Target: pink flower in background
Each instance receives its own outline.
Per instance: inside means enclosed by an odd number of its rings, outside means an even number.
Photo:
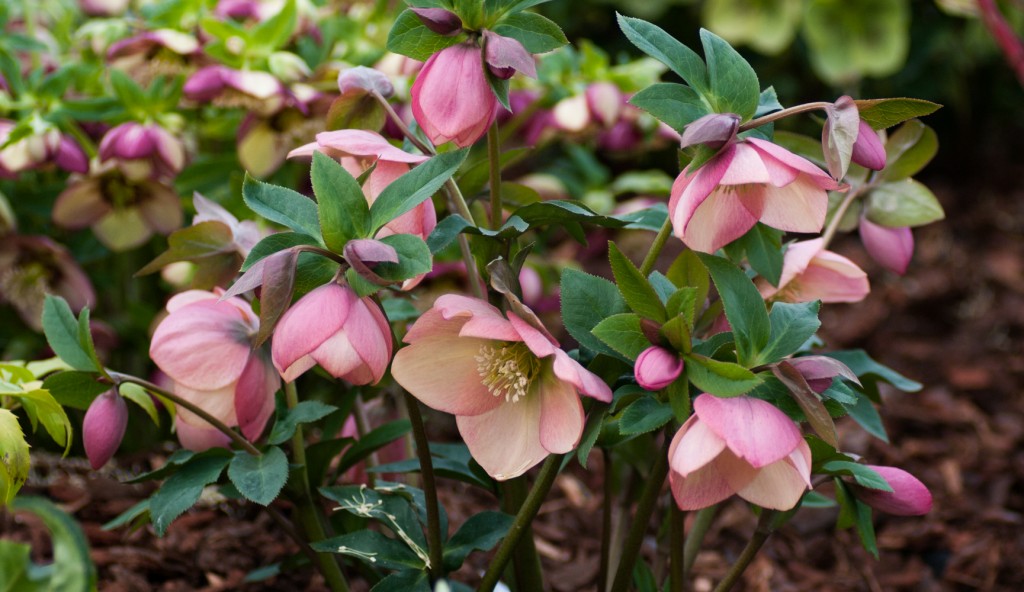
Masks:
[[[864,487],[854,483],[850,485],[856,497],[865,503],[877,510],[895,515],[906,516],[914,516],[927,514],[932,509],[933,501],[931,493],[923,483],[911,474],[899,468],[887,466],[877,466],[867,465],[884,478],[894,491],[890,492]]]
[[[42,167],[46,165],[54,164],[68,172],[86,173],[89,166],[88,158],[78,144],[55,128],[47,125],[42,131],[37,131],[8,144],[9,136],[16,126],[14,121],[0,119],[0,178],[13,178],[21,172]]]
[[[42,332],[41,317],[45,294],[50,293],[65,298],[76,313],[86,306],[93,305],[96,301],[95,292],[89,278],[66,247],[45,236],[23,236],[7,232],[0,240],[0,303],[5,302],[12,305],[26,325],[36,331]]]
[[[861,217],[859,225],[859,234],[863,244],[869,255],[882,266],[891,271],[900,275],[904,274],[913,255],[914,247],[914,239],[910,227],[888,227],[873,223],[865,217]]]
[[[186,82],[183,89],[185,98],[198,103],[211,102],[217,106],[243,108],[262,116],[268,116],[280,110],[285,104],[288,94],[286,87],[276,78],[267,72],[246,70],[237,70],[221,65],[210,65],[202,68],[193,73]]]
[[[150,356],[160,369],[174,382],[174,393],[204,410],[231,427],[238,426],[247,438],[254,440],[260,436],[274,408],[274,395],[280,386],[280,379],[265,351],[252,349],[252,339],[258,331],[259,319],[246,301],[233,297],[220,301],[220,294],[192,289],[172,297],[167,305],[169,315],[161,321],[152,338]],[[186,448],[198,451],[217,446],[227,446],[229,440],[226,436],[186,409],[179,407],[176,417],[176,426],[179,439]]]
[[[275,328],[272,346],[273,363],[286,381],[292,382],[301,374],[318,364],[333,376],[358,385],[375,384],[383,377],[392,353],[391,327],[377,304],[367,297],[360,298],[350,287],[331,282],[313,290],[289,308]]]
[[[853,146],[851,160],[855,163],[866,168],[874,170],[882,170],[886,164],[886,152],[879,136],[869,124],[862,119],[859,124],[858,135]]]
[[[442,50],[430,57],[421,70],[411,90],[414,117],[432,143],[438,145],[451,141],[461,147],[471,146],[485,134],[496,116],[499,104],[487,82],[481,49],[471,43],[461,43]]]
[[[171,29],[159,29],[145,32],[119,41],[111,45],[107,51],[107,58],[111,66],[129,73],[135,81],[144,87],[148,86],[154,79],[164,76],[175,76],[190,73],[194,68],[193,60],[200,55],[201,47],[195,36]]]
[[[840,376],[860,385],[858,377],[848,366],[836,359],[826,356],[810,355],[785,360],[798,371],[815,392],[822,393],[830,387],[835,377]]]
[[[729,144],[695,172],[688,167],[678,176],[672,188],[669,209],[675,235],[691,248],[700,252],[712,253],[745,234],[759,221],[771,227],[790,232],[819,232],[824,224],[828,201],[826,190],[838,190],[838,184],[826,173],[810,162],[773,143],[752,137]]]
[[[157,124],[142,124],[134,122],[128,122],[115,127],[105,134],[99,146],[99,154],[102,161],[112,160],[127,178],[134,180],[157,178],[171,179],[181,171],[185,163],[185,148],[182,142],[165,129]]]
[[[404,340],[409,345],[398,352],[392,365],[392,374],[397,382],[427,406],[455,415],[458,428],[474,459],[495,479],[506,480],[520,475],[552,453],[567,453],[579,443],[584,423],[584,415],[579,395],[586,395],[609,403],[612,395],[608,386],[561,350],[550,335],[510,312],[507,318],[495,307],[479,299],[450,294],[441,297],[410,328]]]
[[[663,347],[657,346],[651,346],[643,351],[638,357],[635,363],[634,370],[635,376],[640,386],[649,391],[658,391],[665,388],[677,379],[683,370],[684,364],[682,359],[675,353]]]
[[[867,276],[856,264],[845,257],[823,249],[823,239],[822,238],[790,244],[784,256],[783,269],[778,287],[772,286],[762,278],[757,281],[762,297],[776,301],[789,302],[806,302],[817,300],[828,303],[843,302],[859,302],[871,291]]]
[[[795,423],[770,403],[750,397],[719,398],[709,394],[702,394],[693,401],[694,413],[675,435],[669,448],[670,478],[671,489],[677,504],[683,510],[695,510],[711,506],[735,494],[758,506],[779,510],[793,509],[810,484],[811,452]]]
[[[120,445],[126,430],[128,419],[128,409],[125,401],[114,389],[99,395],[89,406],[84,417],[82,430],[85,453],[93,470],[98,469],[108,462]]]

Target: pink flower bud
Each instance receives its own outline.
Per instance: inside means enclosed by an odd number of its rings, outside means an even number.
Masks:
[[[625,97],[618,87],[610,82],[598,82],[588,86],[585,92],[588,107],[592,118],[605,127],[610,127],[616,123],[625,105]]]
[[[385,74],[375,69],[362,66],[341,70],[338,77],[338,87],[342,95],[357,92],[370,92],[375,91],[385,98],[394,95],[394,86]]]
[[[463,23],[457,15],[443,8],[418,8],[414,7],[410,9],[428,29],[438,34],[445,36],[454,36],[461,32]]]
[[[886,480],[893,491],[889,492],[863,487],[856,484],[850,484],[856,497],[876,510],[895,515],[906,516],[914,516],[927,514],[931,510],[933,503],[933,498],[927,487],[919,480],[909,473],[899,468],[886,466],[869,466]]]
[[[176,176],[185,165],[185,149],[183,143],[159,125],[129,122],[117,126],[107,132],[100,144],[99,154],[102,161],[115,160],[126,176],[133,180],[141,180],[149,178],[168,178]]]
[[[866,217],[862,217],[859,226],[859,233],[865,248],[873,259],[887,269],[901,275],[905,273],[913,254],[914,246],[914,241],[911,229],[907,227],[888,227],[872,223]]]
[[[484,58],[492,74],[501,79],[509,79],[518,71],[529,77],[536,78],[536,65],[532,56],[518,40],[496,34],[490,31],[485,30],[483,34],[484,42]]]
[[[108,17],[120,15],[128,9],[129,0],[79,0],[78,3],[84,14],[93,17]]]
[[[484,135],[497,114],[498,102],[487,83],[480,48],[468,43],[461,43],[434,54],[425,64],[412,88],[412,109],[415,118],[431,142],[437,145],[450,141],[461,147],[470,146]]]
[[[657,346],[651,346],[642,352],[638,357],[635,363],[634,370],[637,381],[643,388],[649,391],[657,391],[666,387],[677,379],[683,370],[684,364],[682,359],[673,352],[665,348]]]
[[[681,146],[685,148],[694,145],[705,144],[714,149],[720,148],[736,136],[740,120],[738,115],[730,113],[712,113],[704,116],[692,122],[686,126],[682,135]]]
[[[880,170],[886,166],[886,154],[885,149],[878,135],[872,127],[862,119],[859,124],[858,136],[853,146],[851,160],[855,163],[869,169]]]
[[[789,364],[793,366],[803,377],[807,382],[811,389],[818,393],[822,393],[830,387],[835,377],[840,376],[858,384],[861,382],[850,368],[838,360],[825,356],[804,356],[788,360]]]
[[[84,447],[91,466],[95,470],[107,463],[119,446],[125,434],[128,418],[128,411],[127,406],[123,398],[112,389],[98,396],[90,405],[85,415],[83,425],[83,437]]]

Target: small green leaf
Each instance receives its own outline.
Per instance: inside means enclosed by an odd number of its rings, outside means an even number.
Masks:
[[[854,499],[857,517],[856,526],[859,537],[864,548],[872,554],[877,561],[879,555],[876,540],[874,526],[872,520],[872,510],[870,506],[858,499]]]
[[[688,249],[683,251],[669,267],[666,276],[674,285],[681,287],[695,287],[694,300],[696,306],[695,313],[699,311],[707,298],[710,288],[710,277],[707,269],[694,251]]]
[[[399,14],[389,33],[387,41],[387,50],[421,61],[426,61],[436,52],[461,42],[461,36],[445,36],[435,33],[426,27],[413,11],[406,9]]]
[[[739,115],[743,121],[751,119],[759,106],[760,88],[756,73],[747,61],[723,39],[705,29],[701,29],[700,34],[707,64],[709,88],[705,94],[719,113],[734,113]]]
[[[879,178],[886,181],[898,181],[912,176],[921,170],[928,164],[938,151],[938,141],[937,136],[933,129],[916,120],[912,120],[907,122],[889,136],[885,146],[886,154],[886,166],[879,174]]]
[[[870,221],[889,227],[917,227],[941,220],[945,217],[944,210],[933,193],[924,185],[912,179],[882,184],[870,192],[867,202],[867,216]]]
[[[854,405],[843,404],[849,415],[863,428],[870,434],[878,438],[884,442],[888,443],[889,439],[880,415],[869,397],[863,393],[857,392],[858,396],[857,403]]]
[[[288,478],[288,459],[282,450],[275,446],[270,446],[261,456],[254,456],[244,451],[237,451],[228,468],[228,476],[240,493],[248,499],[260,505],[267,506],[279,495]]]
[[[620,291],[630,308],[643,317],[659,322],[664,322],[666,318],[665,308],[658,295],[648,280],[639,270],[619,249],[613,242],[609,242],[609,256],[611,267]]]
[[[0,449],[4,453],[0,455],[0,508],[11,502],[28,477],[30,466],[30,457],[29,448],[16,416],[9,410],[0,408]],[[0,570],[0,578],[2,578],[3,570]]]
[[[217,481],[221,473],[232,457],[224,456],[206,456],[190,460],[181,469],[166,480],[161,487],[149,500],[149,506],[152,523],[157,534],[162,537],[170,523],[197,502],[203,489],[208,485]]]
[[[446,544],[443,553],[445,571],[454,571],[461,567],[468,555],[474,551],[488,551],[504,538],[512,524],[513,520],[512,516],[500,512],[486,511],[475,514],[468,518]]]
[[[888,128],[908,120],[925,116],[935,112],[943,106],[926,100],[911,98],[885,98],[883,99],[858,100],[854,101],[859,109],[860,117],[874,129],[878,130]]]
[[[119,392],[121,396],[131,401],[143,409],[154,423],[158,426],[160,425],[159,413],[158,412],[152,398],[148,392],[142,387],[133,383],[122,383],[119,387]]]
[[[99,367],[95,361],[95,354],[86,350],[79,338],[79,327],[78,322],[66,301],[61,297],[48,294],[45,297],[42,318],[43,329],[51,349],[67,364],[78,370],[89,372],[100,371]]]
[[[698,252],[698,256],[713,278],[724,305],[726,315],[735,335],[737,353],[740,364],[750,367],[767,344],[770,336],[770,323],[763,299],[751,280],[738,268],[722,258]]]
[[[368,237],[369,223],[369,207],[361,187],[354,177],[335,160],[319,151],[314,151],[310,175],[313,189],[318,201],[319,220],[325,244],[331,250],[339,253],[350,239]]]
[[[268,444],[277,445],[286,442],[294,435],[296,428],[299,424],[315,422],[338,410],[337,407],[317,401],[301,401],[295,407],[286,411],[278,417],[267,440]]]
[[[137,276],[146,275],[160,270],[168,264],[181,261],[192,261],[206,257],[230,252],[235,249],[232,232],[227,225],[219,221],[208,220],[172,232],[168,239],[168,250],[162,253],[134,274]]]
[[[245,272],[259,261],[282,250],[301,245],[318,246],[317,240],[311,236],[294,232],[278,232],[265,237],[254,246],[242,265],[240,271]]]
[[[393,572],[384,577],[371,588],[369,592],[432,592],[428,571],[424,568],[419,569],[405,569]],[[448,588],[452,589],[451,584]]]
[[[607,280],[574,269],[568,268],[562,271],[561,282],[561,306],[564,325],[571,336],[582,346],[596,352],[617,356],[615,350],[607,346],[591,332],[601,321],[613,315],[628,312],[628,308],[615,285]]]
[[[414,168],[388,185],[370,207],[371,225],[370,237],[387,223],[414,208],[434,194],[459,168],[468,154],[468,148],[438,155]]]
[[[882,380],[905,392],[916,392],[922,390],[922,384],[909,379],[872,359],[863,349],[828,352],[823,354],[843,363],[853,371],[863,381]]]
[[[687,378],[701,391],[721,397],[731,397],[745,394],[762,383],[761,378],[742,366],[729,362],[719,361],[696,353],[685,356]]]
[[[295,0],[287,0],[273,15],[254,26],[249,36],[252,41],[252,48],[265,50],[269,52],[284,46],[296,31],[297,11]]]
[[[705,93],[709,90],[708,71],[704,62],[698,54],[678,41],[662,29],[646,21],[617,14],[618,24],[627,38],[643,52],[666,65],[682,78],[687,84],[700,93]]]
[[[317,207],[313,200],[290,189],[258,181],[247,174],[243,184],[243,200],[251,210],[270,221],[283,225],[298,233],[322,240]]]
[[[735,241],[726,246],[725,250],[731,259],[738,262],[745,255],[751,267],[774,286],[780,281],[784,260],[781,242],[782,232],[758,222],[752,229]]]
[[[493,28],[494,32],[500,35],[513,38],[520,42],[527,51],[532,54],[545,53],[566,45],[568,41],[561,29],[555,22],[537,13],[525,12],[518,12],[509,15]]]
[[[64,371],[51,375],[44,380],[43,385],[60,405],[82,410],[86,410],[95,397],[111,388],[109,384],[98,382],[99,375],[91,372],[69,371]]]
[[[876,471],[865,465],[849,461],[834,460],[824,463],[821,468],[821,471],[829,474],[838,475],[845,475],[852,476],[857,483],[862,486],[868,488],[888,492],[894,491],[887,481]]]
[[[769,316],[771,331],[769,342],[764,350],[757,357],[757,364],[767,364],[776,362],[798,351],[817,331],[821,324],[818,315],[820,307],[819,301],[800,303],[774,303]]]
[[[634,361],[639,355],[643,351],[651,345],[641,328],[641,320],[638,315],[631,313],[623,313],[609,316],[597,324],[592,330],[593,335],[630,361]]]
[[[661,427],[673,419],[674,413],[671,404],[658,401],[654,396],[644,396],[629,404],[621,414],[618,424],[620,434],[626,436],[648,433]]]

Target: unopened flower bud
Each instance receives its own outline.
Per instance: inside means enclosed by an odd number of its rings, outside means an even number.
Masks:
[[[893,491],[889,492],[868,488],[855,484],[851,484],[855,497],[877,510],[895,515],[906,516],[914,516],[927,514],[932,509],[933,501],[931,493],[923,483],[911,474],[899,468],[886,466],[868,466],[884,478]]]
[[[100,395],[91,403],[85,415],[83,425],[83,439],[85,451],[91,466],[95,470],[107,463],[119,446],[125,434],[128,418],[128,411],[127,406],[123,398],[112,389]]]
[[[870,170],[882,170],[886,164],[886,154],[885,149],[878,135],[872,127],[862,119],[859,124],[858,135],[852,149],[851,161]]]
[[[375,69],[362,66],[341,70],[338,77],[338,87],[342,95],[355,92],[371,92],[375,91],[383,97],[388,98],[394,94],[394,86],[385,74]]]
[[[445,36],[452,36],[456,35],[462,31],[462,21],[457,15],[443,8],[417,8],[415,7],[410,9],[428,29],[438,34]]]
[[[665,348],[658,346],[651,346],[645,350],[638,356],[634,368],[636,379],[640,386],[649,391],[657,391],[666,387],[677,379],[683,370],[684,365],[683,361],[679,356]]]
[[[865,248],[873,259],[887,269],[901,275],[905,273],[913,254],[914,248],[914,241],[911,229],[907,227],[887,227],[870,222],[866,217],[862,217],[859,226],[859,233]]]

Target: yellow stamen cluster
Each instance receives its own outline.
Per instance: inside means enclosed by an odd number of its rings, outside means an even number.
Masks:
[[[486,344],[481,346],[475,358],[479,375],[492,395],[505,398],[506,402],[516,403],[527,395],[533,381],[540,369],[540,362],[524,343],[519,342],[496,346]]]

